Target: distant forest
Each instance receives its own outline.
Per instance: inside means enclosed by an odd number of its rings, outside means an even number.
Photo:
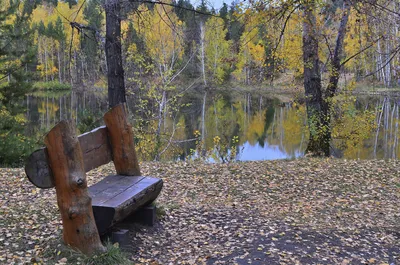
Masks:
[[[152,127],[145,132],[155,138],[148,141],[155,144],[152,153],[155,160],[169,145],[169,139],[162,139],[167,116],[175,116],[181,106],[192,104],[181,100],[194,88],[202,98],[201,125],[204,138],[206,100],[214,89],[255,88],[261,92],[270,86],[303,89],[308,120],[307,125],[310,134],[306,152],[329,155],[332,136],[332,118],[336,119],[342,115],[335,99],[343,87],[354,88],[354,84],[367,87],[376,86],[391,88],[398,86],[400,78],[399,51],[400,1],[378,0],[292,0],[236,2],[224,4],[220,10],[211,9],[204,0],[198,6],[194,6],[187,0],[172,1],[122,0],[45,1],[41,0],[0,0],[0,143],[0,163],[12,164],[21,162],[25,154],[37,144],[37,139],[26,137],[24,133],[25,119],[23,101],[27,94],[39,89],[87,88],[104,91],[107,86],[107,67],[106,45],[111,38],[114,46],[121,47],[123,68],[125,85],[121,88],[136,99],[136,106],[143,120],[135,123],[138,128]],[[107,37],[106,26],[106,15],[115,18],[107,26],[112,26],[118,31]],[[356,81],[343,83],[339,80]]]
[[[122,38],[125,73],[128,88],[150,85],[174,85],[174,81],[198,78],[208,86],[218,86],[228,82],[233,82],[243,85],[257,85],[263,82],[270,83],[285,75],[301,80],[303,74],[302,29],[302,9],[296,6],[296,1],[283,1],[280,6],[261,1],[250,5],[234,1],[230,5],[224,4],[220,10],[210,9],[204,1],[196,8],[187,0],[180,0],[166,5],[122,1]],[[33,43],[36,48],[36,60],[35,67],[28,70],[35,72],[35,80],[70,83],[76,86],[97,84],[105,82],[106,65],[104,52],[105,18],[102,2],[97,0],[89,0],[81,2],[62,2],[52,1],[39,3],[33,11],[29,25],[34,32]],[[369,78],[387,87],[396,86],[399,73],[398,19],[391,19],[390,14],[383,17],[380,10],[368,8],[368,4],[360,2],[352,5],[347,25],[347,31],[344,42],[344,59],[354,57],[342,68],[343,72],[350,74],[358,80]],[[317,15],[320,67],[322,73],[328,71],[342,11],[343,1],[319,1],[316,6],[318,10]],[[385,7],[391,10],[400,10],[398,1],[388,1]]]

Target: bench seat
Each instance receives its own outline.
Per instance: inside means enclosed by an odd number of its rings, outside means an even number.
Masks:
[[[162,188],[163,184],[163,180],[154,177],[136,176],[110,175],[99,182],[88,188],[92,203],[93,212],[99,234],[103,234],[114,224],[122,220],[144,205],[148,205],[156,199]]]

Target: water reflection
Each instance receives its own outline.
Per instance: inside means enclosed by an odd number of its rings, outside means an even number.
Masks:
[[[26,96],[27,116],[28,123],[27,130],[27,134],[31,136],[45,133],[51,129],[55,124],[64,119],[74,120],[78,125],[81,118],[79,114],[83,112],[85,109],[89,109],[93,112],[104,113],[107,109],[106,97],[101,94],[82,92],[84,93],[68,92],[57,92],[53,93],[39,93]]]
[[[168,151],[163,154],[163,159],[184,159],[195,156],[200,156],[204,153],[215,151],[215,136],[220,138],[218,145],[226,149],[225,155],[233,154],[231,148],[235,148],[236,160],[263,160],[292,158],[304,155],[308,134],[306,126],[305,107],[284,103],[273,97],[265,96],[255,96],[247,94],[236,97],[224,95],[207,96],[205,107],[204,121],[202,121],[202,96],[189,98],[190,106],[186,105],[179,110],[176,115],[166,115],[163,124],[163,133],[171,137],[168,143]],[[381,159],[400,158],[399,143],[399,108],[400,102],[399,98],[381,97],[364,97],[357,98],[353,109],[364,110],[369,110],[375,118],[376,127],[368,135],[367,139],[360,145],[353,144],[350,139],[335,139],[332,146],[334,155],[339,157],[368,159],[375,158]],[[66,94],[49,94],[29,95],[26,99],[27,111],[26,115],[29,121],[27,128],[27,134],[33,136],[42,135],[58,122],[63,119],[73,119],[78,125],[86,114],[85,110],[89,110],[97,115],[100,123],[102,114],[107,110],[106,94],[102,93],[81,93],[71,92]],[[133,116],[138,116],[140,112],[136,107],[136,98],[128,98],[127,104]],[[201,152],[196,152],[199,148],[194,131],[204,132],[202,136]],[[360,126],[350,118],[341,125],[351,130],[351,126]],[[231,142],[234,137],[238,138],[238,143]],[[147,126],[153,126],[150,121]],[[219,160],[217,155],[213,160]]]

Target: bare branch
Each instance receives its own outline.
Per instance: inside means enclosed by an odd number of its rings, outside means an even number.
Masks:
[[[380,37],[374,41],[369,45],[359,51],[351,56],[345,59],[341,64],[341,66],[345,65],[347,62],[364,52],[370,48],[377,42],[384,37],[382,36]]]
[[[363,78],[368,77],[375,74],[387,66],[394,58],[400,51],[400,46],[396,46],[398,47],[392,52],[392,56],[378,69],[375,71],[364,76],[365,77]]]

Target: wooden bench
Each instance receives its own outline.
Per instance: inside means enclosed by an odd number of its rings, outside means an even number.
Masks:
[[[143,206],[148,205],[158,197],[163,185],[163,181],[157,178],[141,176],[137,158],[135,152],[132,128],[127,121],[126,105],[118,105],[104,115],[105,126],[100,127],[76,137],[74,133],[75,127],[72,122],[62,121],[53,128],[45,138],[46,148],[42,148],[32,153],[26,163],[25,169],[28,179],[36,186],[43,189],[56,187],[58,204],[63,218],[64,230],[66,222],[73,218],[74,214],[81,211],[75,209],[82,204],[83,199],[77,202],[73,201],[75,196],[86,196],[83,190],[87,190],[89,201],[91,197],[93,214],[99,235],[103,234],[114,224],[122,220]],[[93,169],[110,162],[114,162],[117,174],[106,177],[87,189],[85,173]],[[62,208],[68,207],[64,215]],[[65,206],[69,200],[72,204]],[[69,189],[69,194],[65,194]],[[64,242],[66,236],[64,232]]]

